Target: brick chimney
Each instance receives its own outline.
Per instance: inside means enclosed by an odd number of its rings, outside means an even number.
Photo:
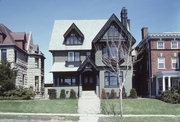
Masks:
[[[148,36],[148,28],[147,27],[143,27],[141,30],[142,34],[142,40]]]

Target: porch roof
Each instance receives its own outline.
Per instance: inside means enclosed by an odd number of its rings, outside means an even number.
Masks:
[[[174,77],[180,77],[180,71],[161,71],[163,72],[158,72],[154,74],[154,76],[159,77],[164,77],[162,76],[169,77],[167,76]]]
[[[53,66],[52,67],[50,72],[68,72],[77,71],[78,67],[65,67],[65,62],[54,62]]]

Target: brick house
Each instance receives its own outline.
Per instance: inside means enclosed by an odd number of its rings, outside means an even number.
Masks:
[[[180,75],[179,59],[180,43],[180,33],[175,33],[171,32],[165,33],[150,33],[148,32],[148,28],[144,27],[146,28],[142,28],[142,41],[136,46],[137,56],[137,61],[135,65],[134,64],[135,74],[133,85],[137,90],[138,94],[144,96],[159,96],[161,92],[171,88],[178,90],[180,89],[180,81],[179,83]]]
[[[57,97],[59,97],[61,89],[65,89],[68,98],[70,89],[74,89],[78,96],[81,96],[82,91],[90,90],[95,91],[98,96],[102,96],[101,95],[102,88],[106,90],[107,95],[110,94],[111,90],[114,89],[118,97],[119,95],[119,91],[117,77],[112,74],[111,72],[107,72],[106,67],[102,61],[102,55],[107,52],[104,50],[107,48],[106,41],[109,41],[109,39],[118,39],[122,38],[124,40],[128,42],[127,37],[132,36],[129,30],[130,28],[130,22],[127,16],[127,9],[123,8],[121,12],[121,19],[117,18],[114,14],[108,19],[102,20],[56,20],[54,24],[52,35],[49,47],[49,51],[52,53],[53,59],[53,63],[51,71],[50,71],[53,75],[53,82],[52,86],[46,87],[46,93],[48,89],[56,89],[57,93]],[[128,95],[132,86],[132,72],[129,72],[127,81],[125,87],[127,93]],[[124,71],[122,70],[122,74],[120,78],[123,80],[124,75]],[[94,45],[98,46],[101,49],[97,51]],[[136,41],[133,37],[132,40],[134,44]],[[124,69],[123,64],[121,68]]]
[[[29,34],[24,32],[13,32],[5,26],[2,24],[0,24],[0,61],[7,61],[11,63],[11,66],[12,68],[16,68],[17,72],[16,80],[15,85],[18,86],[31,87],[37,93],[42,93],[42,91],[44,83],[44,60],[45,58],[43,54],[39,49],[39,46],[33,44],[32,34],[30,32]]]

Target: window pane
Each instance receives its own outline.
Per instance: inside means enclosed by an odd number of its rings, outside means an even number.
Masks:
[[[178,48],[178,42],[179,41],[176,40],[172,41],[172,48]]]
[[[68,52],[68,61],[74,61],[74,52]]]
[[[75,61],[80,61],[80,53],[79,52],[75,52]]]
[[[107,77],[105,77],[105,86],[109,86],[109,78]]]
[[[110,86],[117,86],[117,77],[110,77]]]
[[[76,85],[76,79],[74,78],[72,78],[72,85]]]
[[[160,40],[159,42],[158,40],[158,48],[163,49],[164,47],[164,41]]]
[[[1,59],[2,61],[6,61],[7,59],[7,50],[6,49],[2,49],[1,52]]]
[[[165,58],[163,57],[159,57],[158,60],[158,68],[163,69],[161,68],[165,68]]]
[[[65,78],[64,81],[64,85],[71,85],[71,78]]]

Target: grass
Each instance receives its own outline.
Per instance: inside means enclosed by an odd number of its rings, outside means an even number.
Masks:
[[[180,118],[165,117],[127,117],[123,118],[117,117],[107,117],[105,118],[99,118],[99,121],[97,122],[179,122],[180,120]]]
[[[172,104],[166,103],[162,101],[154,99],[143,98],[139,98],[137,99],[123,99],[123,113],[126,114],[166,114],[179,115],[180,113],[180,104]],[[101,105],[103,109],[102,113],[109,114],[119,114],[119,100],[117,99],[108,99],[106,100],[101,100]]]
[[[79,117],[67,116],[31,116],[21,115],[23,116],[17,115],[0,115],[0,119],[2,120],[3,119],[13,119],[28,120],[66,120],[70,121],[68,120],[74,121],[78,121],[79,119]]]
[[[63,99],[59,100],[0,100],[0,112],[14,112],[31,113],[77,113],[77,100],[75,99]]]

